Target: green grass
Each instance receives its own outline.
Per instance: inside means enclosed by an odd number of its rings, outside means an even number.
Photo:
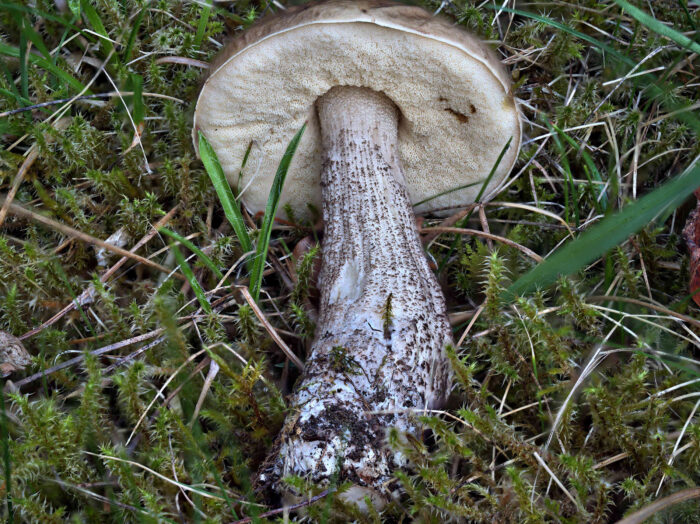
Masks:
[[[250,481],[271,449],[287,414],[285,399],[299,375],[267,332],[271,325],[297,355],[305,355],[314,327],[306,305],[313,302],[313,256],[302,256],[293,272],[289,252],[305,237],[317,241],[311,224],[273,225],[284,180],[302,128],[280,162],[264,217],[248,217],[204,136],[198,135],[199,160],[191,136],[192,110],[205,73],[193,61],[209,61],[229,34],[249,26],[263,13],[280,10],[276,3],[249,1],[219,3],[166,0],[151,3],[71,0],[66,3],[38,0],[30,6],[16,2],[0,2],[0,112],[23,110],[0,118],[0,195],[6,196],[22,169],[15,202],[93,237],[115,241],[177,274],[173,275],[129,261],[110,273],[117,256],[98,257],[94,247],[31,220],[8,215],[0,226],[0,330],[19,336],[43,325],[37,334],[22,340],[34,362],[6,379],[15,382],[43,370],[48,374],[0,397],[1,519],[11,522],[230,522],[277,508],[254,491]],[[700,184],[698,96],[699,7],[683,0],[597,0],[493,2],[418,0],[426,9],[442,12],[491,42],[507,61],[525,120],[525,140],[514,172],[520,175],[483,207],[489,230],[546,258],[540,265],[512,246],[461,235],[441,234],[428,249],[437,262],[458,346],[450,350],[456,386],[444,411],[425,414],[426,440],[404,440],[389,430],[388,443],[402,448],[412,467],[395,474],[397,499],[378,514],[360,515],[335,496],[320,497],[304,511],[312,522],[612,522],[700,483],[698,309],[688,295],[689,259],[680,231],[695,202],[689,193]],[[669,506],[646,522],[698,522],[700,501],[693,499]],[[270,326],[262,325],[236,286],[249,288]],[[466,213],[459,226],[482,229],[481,213]],[[324,489],[289,479],[312,497]],[[69,312],[51,319],[79,296],[89,297]],[[192,65],[157,61],[172,56],[193,60]],[[438,225],[440,218],[427,217],[422,227]],[[77,355],[82,364],[57,367]],[[96,97],[52,104],[81,94]],[[276,513],[257,522],[283,521]]]
[[[230,186],[224,174],[215,152],[201,131],[198,133],[199,139],[199,150],[202,161],[216,191],[220,203],[228,220],[235,232],[238,240],[245,252],[251,252],[253,248],[238,201],[234,197]]]
[[[258,300],[262,282],[263,272],[265,267],[272,229],[276,215],[283,187],[289,167],[300,140],[306,128],[305,123],[293,137],[288,146],[281,160],[272,184],[258,239],[253,266],[251,273],[251,294],[256,301]]]
[[[196,254],[199,260],[216,275],[218,279],[223,279],[224,277],[220,270],[211,259],[204,252],[191,242],[177,233],[166,228],[160,228],[159,232],[177,241]]]

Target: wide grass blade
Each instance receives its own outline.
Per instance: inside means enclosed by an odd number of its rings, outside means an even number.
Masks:
[[[522,295],[535,289],[544,287],[556,281],[560,275],[567,275],[576,272],[647,225],[662,212],[675,208],[700,185],[700,165],[696,165],[685,173],[666,183],[657,189],[634,202],[629,204],[620,212],[605,218],[598,224],[592,227],[578,238],[569,242],[540,264],[514,282],[506,291],[507,299],[512,300],[517,295]]]
[[[199,131],[199,148],[200,156],[207,172],[214,186],[226,216],[234,230],[238,238],[244,252],[251,252],[253,249],[238,202],[236,201],[216,155],[211,145],[201,131]]]
[[[280,162],[271,188],[261,229],[259,234],[255,258],[251,275],[250,286],[251,294],[256,301],[258,300],[265,263],[269,246],[272,227],[277,210],[284,182],[293,157],[307,124],[305,123],[294,136],[290,142]]]
[[[34,6],[30,7],[25,6],[18,3],[0,3],[0,11],[5,12],[16,12],[25,13],[46,19],[50,21],[65,25],[65,26],[69,27],[78,32],[82,31],[78,27],[66,21],[63,17],[55,16]]]
[[[666,37],[683,47],[697,54],[700,54],[700,45],[676,30],[666,25],[640,9],[623,0],[614,0],[620,7],[639,22],[654,32],[658,34]]]
[[[208,313],[212,313],[211,306],[208,301],[205,292],[197,280],[191,268],[177,246],[173,243],[170,244],[171,249],[182,272],[186,278],[195,294],[203,310]]]
[[[31,42],[41,53],[45,58],[51,58],[51,55],[40,34],[36,31],[35,31],[30,22],[28,22],[26,18],[22,17],[22,21],[18,20],[18,26],[21,27],[21,31],[26,40]]]
[[[145,104],[143,98],[143,76],[133,73],[129,75],[127,83],[127,88],[134,93],[130,96],[124,96],[124,100],[125,104],[131,103],[132,107],[131,115],[134,125],[137,126],[143,122],[145,117],[146,111]],[[128,111],[128,107],[124,108]]]
[[[166,228],[160,228],[158,231],[182,244],[195,254],[220,280],[223,279],[223,275],[219,269],[209,257],[188,239],[180,235],[176,232]]]

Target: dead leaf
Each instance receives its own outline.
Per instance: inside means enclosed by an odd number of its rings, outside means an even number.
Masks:
[[[23,370],[31,361],[31,357],[19,339],[12,335],[5,332],[0,331],[0,374],[3,378],[8,376],[13,372]]]
[[[136,125],[134,135],[132,142],[128,148],[124,151],[124,155],[130,151],[135,147],[141,143],[141,139],[143,132],[145,128],[145,122],[141,122]]]

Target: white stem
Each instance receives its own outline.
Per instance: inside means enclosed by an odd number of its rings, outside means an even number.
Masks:
[[[386,445],[387,430],[392,427],[415,434],[419,428],[410,410],[438,406],[448,395],[451,373],[444,349],[452,340],[443,295],[422,251],[397,149],[398,110],[387,96],[365,88],[335,87],[317,101],[324,151],[322,179],[324,224],[323,263],[320,278],[321,300],[316,335],[303,377],[292,400],[292,410],[279,443],[279,454],[267,470],[274,479],[292,474],[306,476],[316,482],[325,482],[337,471],[341,481],[350,480],[359,487],[355,495],[387,493],[381,486],[392,478],[391,470],[405,465],[405,459]]]

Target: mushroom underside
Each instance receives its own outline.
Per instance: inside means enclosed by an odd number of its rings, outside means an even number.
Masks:
[[[264,212],[278,163],[292,137],[305,121],[309,123],[290,166],[279,206],[282,219],[285,205],[290,205],[299,219],[312,218],[307,204],[322,208],[320,185],[323,159],[320,123],[313,105],[317,99],[335,86],[365,87],[386,94],[399,109],[398,145],[407,191],[418,213],[451,214],[451,210],[475,199],[495,165],[485,195],[497,186],[507,174],[517,155],[520,131],[516,108],[500,64],[482,49],[473,49],[462,42],[475,40],[459,28],[450,27],[450,35],[430,34],[430,26],[438,21],[425,12],[420,34],[409,20],[390,20],[386,8],[368,15],[356,12],[351,20],[333,20],[329,14],[304,24],[281,28],[261,40],[254,39],[218,66],[207,80],[197,104],[194,129],[203,131],[213,146],[231,183],[236,185],[251,213]],[[513,145],[497,164],[497,158],[510,138]],[[376,22],[353,20],[370,17]],[[347,8],[355,9],[352,2],[344,3]]]

